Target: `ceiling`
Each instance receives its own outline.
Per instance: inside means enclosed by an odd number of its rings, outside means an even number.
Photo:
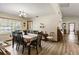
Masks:
[[[68,16],[74,17],[72,16],[79,17],[79,3],[64,3],[62,4],[63,3],[59,4],[61,9],[62,15],[65,17],[70,17]]]
[[[52,13],[52,6],[48,3],[0,3],[0,12],[1,12],[13,15],[17,15],[18,16],[19,15],[19,11],[23,11],[27,13],[31,16],[39,16],[48,15]]]
[[[23,11],[28,14],[30,15],[30,17],[40,16],[52,14],[53,12],[51,11],[53,11],[52,7],[50,3],[0,3],[0,12],[3,13],[9,14],[12,15],[19,16],[19,11]],[[62,14],[65,18],[66,15],[67,17],[72,16],[78,16],[79,18],[79,7],[78,9],[79,3],[60,3],[60,5],[59,3]]]

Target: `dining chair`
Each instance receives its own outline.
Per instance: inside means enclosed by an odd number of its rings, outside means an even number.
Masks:
[[[54,32],[50,32],[50,36],[54,36]]]
[[[44,35],[43,33],[44,40],[47,41],[49,40],[47,38],[48,34],[46,32]]]
[[[14,32],[12,32],[12,48],[14,48],[14,44],[16,41],[16,35],[18,35]]]
[[[27,33],[30,33],[32,31],[28,30],[27,29]]]
[[[12,48],[14,48],[14,44],[16,43],[17,35],[19,32],[20,34],[22,33],[18,30],[14,31],[12,33]]]
[[[40,48],[42,49],[41,43],[42,37],[42,32],[38,32],[38,35],[37,40],[39,41],[37,41]]]
[[[39,34],[37,33],[39,32],[34,30],[33,33],[35,34]]]
[[[27,30],[22,31],[24,32],[24,35],[27,35]]]
[[[22,33],[21,32],[17,34],[17,36],[16,43],[17,41],[16,46],[16,50],[18,51],[20,47],[21,44],[22,46],[22,55],[24,53],[24,49],[27,44],[24,40]]]
[[[38,54],[38,45],[42,50],[41,42],[42,36],[40,32],[39,32],[37,37],[33,39],[36,39],[34,40],[30,43],[29,49],[33,48],[31,46],[35,47],[36,51],[36,54]],[[31,50],[30,51],[31,53]]]
[[[47,36],[47,39],[50,41],[54,41],[54,35],[55,37],[54,33],[55,34],[54,32],[50,32],[50,35]]]
[[[34,38],[33,42],[32,40],[29,46],[28,47],[30,51],[29,50],[30,53],[28,54],[31,54],[31,49],[33,46],[36,50],[36,54],[38,54],[38,48],[37,50],[38,43],[36,38]]]

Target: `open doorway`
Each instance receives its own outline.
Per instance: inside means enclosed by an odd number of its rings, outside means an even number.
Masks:
[[[71,42],[77,43],[77,40],[74,38],[76,38],[75,33],[75,23],[69,23],[69,30],[68,41]]]
[[[64,34],[66,34],[66,23],[63,23],[62,26]]]
[[[73,23],[69,23],[69,34],[74,34],[75,32],[75,24]]]

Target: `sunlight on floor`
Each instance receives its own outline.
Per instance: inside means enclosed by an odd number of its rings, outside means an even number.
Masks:
[[[75,42],[76,40],[74,32],[71,32],[68,37],[69,40],[67,41],[71,42]]]

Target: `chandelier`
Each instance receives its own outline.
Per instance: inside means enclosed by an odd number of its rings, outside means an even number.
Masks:
[[[19,16],[22,17],[26,17],[24,18],[29,17],[29,14],[23,11],[19,11]]]

